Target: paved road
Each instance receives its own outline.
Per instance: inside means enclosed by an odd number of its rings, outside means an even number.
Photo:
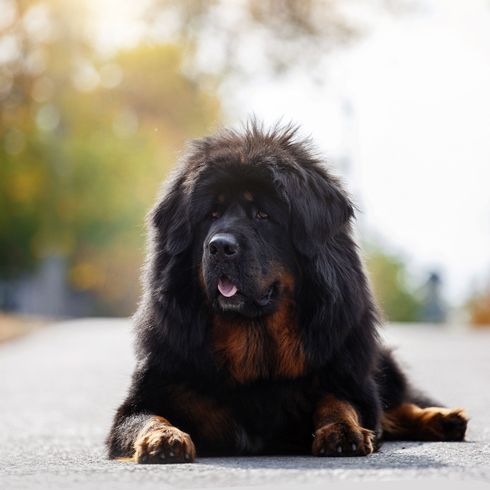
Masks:
[[[332,488],[333,483],[363,480],[363,489],[372,487],[372,480],[397,480],[401,483],[417,478],[421,484],[435,478],[454,483],[461,480],[482,482],[490,482],[490,332],[467,332],[415,326],[394,326],[384,329],[389,344],[399,345],[398,356],[409,365],[414,380],[450,405],[464,405],[472,418],[467,443],[386,443],[380,453],[364,458],[321,459],[310,457],[201,458],[195,465],[146,466],[107,461],[104,454],[103,441],[114,410],[125,394],[133,361],[130,329],[128,320],[85,320],[58,324],[31,335],[0,346],[0,485],[2,489],[35,488],[65,489],[96,488],[138,489],[179,487],[270,486],[274,485],[317,488]]]

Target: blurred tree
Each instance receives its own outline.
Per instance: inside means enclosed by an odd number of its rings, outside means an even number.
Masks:
[[[100,300],[99,311],[129,313],[133,308],[138,286],[135,276],[142,261],[143,239],[143,218],[155,195],[159,184],[186,138],[200,135],[220,120],[220,108],[216,98],[183,73],[183,50],[177,45],[142,46],[118,54],[112,60],[100,59],[86,29],[83,4],[56,0],[32,1],[7,2],[12,7],[10,21],[0,29],[0,148],[0,279],[17,277],[32,269],[44,256],[55,255],[67,258],[69,283],[77,290],[94,292]]]
[[[374,291],[375,296],[387,320],[392,321],[409,322],[418,321],[421,309],[421,304],[414,291],[409,287],[405,264],[401,258],[387,253],[377,248],[371,248],[367,255],[366,264]]]
[[[470,317],[470,321],[474,326],[479,327],[490,327],[490,286],[481,291],[474,294],[467,303],[466,307],[469,312]]]
[[[416,0],[303,0],[246,0],[238,2],[229,2],[225,0],[189,0],[185,1],[167,0],[149,0],[147,19],[153,26],[153,35],[157,38],[178,38],[187,48],[187,52],[192,61],[189,65],[189,69],[204,72],[240,74],[253,74],[259,65],[262,74],[281,73],[286,70],[302,69],[311,75],[323,78],[325,73],[321,66],[326,54],[336,47],[345,45],[356,39],[366,31],[368,22],[375,12],[385,12],[396,14],[414,9]]]
[[[263,67],[263,74],[305,67],[311,74],[331,47],[344,44],[359,35],[363,27],[349,19],[359,18],[355,9],[372,9],[376,1],[309,0],[301,3],[290,0],[246,0],[242,2],[149,0],[146,39],[152,42],[103,60],[96,44],[86,2],[68,2],[64,0],[2,0],[0,20],[0,279],[17,277],[34,268],[44,256],[61,256],[68,265],[70,283],[78,290],[95,292],[101,300],[101,311],[109,307],[120,313],[131,311],[136,285],[134,275],[141,260],[143,215],[153,198],[157,186],[185,139],[205,133],[220,120],[220,108],[213,91],[220,79],[215,75],[246,73],[248,66]],[[382,0],[382,5],[391,9],[410,4],[411,0]],[[355,8],[347,14],[346,3]]]

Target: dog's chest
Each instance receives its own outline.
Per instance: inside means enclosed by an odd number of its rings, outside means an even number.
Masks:
[[[246,383],[260,379],[298,378],[304,374],[305,368],[305,357],[302,342],[296,330],[296,324],[292,315],[287,311],[279,311],[265,320],[253,322],[241,320],[227,321],[223,319],[215,319],[213,326],[213,349],[218,365],[222,368],[227,369],[232,378],[239,383]]]

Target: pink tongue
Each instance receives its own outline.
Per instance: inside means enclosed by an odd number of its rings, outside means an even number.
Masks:
[[[219,280],[218,287],[218,289],[221,294],[226,297],[231,297],[237,293],[237,287],[230,281],[226,278],[224,277]]]

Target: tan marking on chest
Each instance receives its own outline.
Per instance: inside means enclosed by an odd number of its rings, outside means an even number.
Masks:
[[[275,368],[276,374],[280,377],[294,378],[303,375],[305,368],[305,357],[302,342],[297,331],[297,324],[292,305],[287,300],[280,307],[276,313],[270,317],[266,323],[267,331],[274,342],[275,346],[275,358],[276,364]]]
[[[257,325],[250,326],[240,320],[228,321],[221,318],[216,318],[213,326],[214,348],[219,360],[224,367],[228,369],[232,377],[240,383],[244,383],[260,377],[266,376],[268,372],[268,367],[264,350],[264,344],[263,333]]]
[[[263,378],[295,378],[301,376],[305,369],[305,357],[302,343],[296,329],[296,323],[293,308],[289,301],[284,301],[276,312],[263,321],[240,320],[228,321],[216,316],[213,327],[213,337],[215,352],[223,366],[228,369],[232,377],[239,383],[244,383]]]

